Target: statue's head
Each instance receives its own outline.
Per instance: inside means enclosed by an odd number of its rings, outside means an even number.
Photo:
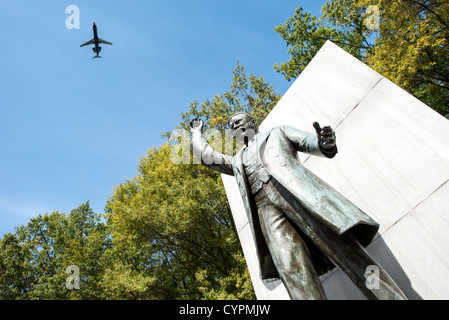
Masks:
[[[258,132],[259,134],[259,129],[256,121],[249,113],[243,112],[238,112],[233,115],[229,118],[228,125],[231,130],[238,141],[244,143],[247,138],[247,141],[251,141]]]

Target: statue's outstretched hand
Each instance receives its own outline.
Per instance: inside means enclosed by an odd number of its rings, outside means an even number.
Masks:
[[[204,125],[203,121],[199,118],[194,118],[194,119],[190,121],[190,127],[192,132],[195,131],[203,132],[202,131],[202,129]]]
[[[320,145],[322,148],[327,149],[333,148],[336,144],[336,138],[334,130],[329,126],[324,126],[326,127],[321,128],[318,122],[314,122],[313,125],[316,131]]]

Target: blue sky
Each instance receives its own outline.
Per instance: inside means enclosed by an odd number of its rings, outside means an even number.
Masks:
[[[317,15],[324,1],[209,0],[159,1],[142,0],[122,1],[0,0],[0,151],[0,237],[37,215],[55,211],[68,212],[89,200],[94,211],[101,214],[114,187],[136,175],[139,160],[152,146],[160,146],[164,141],[160,135],[173,129],[180,122],[180,113],[188,110],[189,103],[196,100],[201,102],[229,89],[237,59],[246,66],[246,71],[265,78],[279,93],[284,94],[291,84],[272,69],[275,62],[284,62],[289,59],[285,43],[273,29],[293,15],[295,8],[302,6],[305,10]],[[92,38],[92,23],[95,19],[100,37],[113,43],[111,47],[103,44],[102,59],[91,59],[94,54],[90,47],[78,47]],[[80,29],[66,29],[66,7],[70,5],[77,5],[80,11]]]

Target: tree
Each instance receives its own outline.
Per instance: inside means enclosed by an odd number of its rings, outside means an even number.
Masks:
[[[438,112],[443,115],[449,115],[449,1],[404,0],[400,1],[384,0],[378,0],[373,3],[382,9],[380,21],[380,35],[373,48],[366,57],[366,62],[375,69],[394,82],[413,94]],[[365,5],[374,1],[359,0],[360,5]]]
[[[101,284],[103,263],[103,254],[107,248],[109,242],[105,226],[100,220],[100,216],[92,211],[88,202],[67,214],[56,212],[49,214],[39,215],[31,220],[26,226],[18,227],[15,234],[7,234],[0,242],[0,298],[5,299],[98,299],[104,297]],[[80,290],[68,290],[65,285],[68,275],[65,270],[72,265],[78,266],[80,273]]]
[[[322,15],[319,19],[299,7],[293,16],[275,29],[286,42],[291,59],[283,64],[275,63],[275,70],[282,73],[288,81],[298,76],[322,46],[326,40],[331,40],[418,98],[444,116],[449,114],[449,51],[448,45],[449,31],[449,5],[448,1],[401,0],[397,1],[389,0],[331,0],[322,7]],[[379,28],[374,28],[368,23],[373,13],[368,10],[369,5],[379,9]]]
[[[318,18],[310,13],[304,11],[302,7],[296,9],[294,15],[285,22],[273,29],[286,41],[286,43],[291,59],[284,63],[274,63],[274,69],[283,74],[288,81],[297,77],[301,73],[327,40],[331,40],[356,57],[363,60],[366,52],[370,50],[372,45],[367,33],[367,29],[364,25],[363,8],[351,0],[334,0],[324,4],[321,10],[323,12],[322,16]]]
[[[245,67],[237,61],[237,65],[233,72],[233,77],[230,90],[222,94],[216,95],[210,100],[206,100],[203,104],[196,101],[191,103],[187,112],[181,114],[181,120],[179,128],[189,132],[189,124],[192,119],[196,117],[201,117],[207,125],[208,129],[224,132],[227,126],[227,121],[232,114],[237,112],[244,111],[250,113],[260,124],[274,107],[280,99],[281,95],[275,92],[274,88],[269,84],[265,82],[263,76],[258,77],[253,74],[247,75],[245,71]]]
[[[117,187],[107,206],[107,220],[112,232],[114,251],[119,260],[114,267],[133,281],[123,281],[121,289],[117,287],[111,291],[118,295],[127,294],[130,298],[145,299],[198,299],[211,297],[208,293],[217,290],[226,298],[242,298],[240,291],[247,287],[245,298],[252,298],[251,282],[245,274],[247,272],[227,201],[219,176],[201,166],[185,164],[175,164],[170,160],[171,146],[167,141],[162,147],[150,149],[147,155],[141,159],[138,169],[139,175]]]
[[[31,259],[31,252],[22,246],[16,235],[10,234],[6,234],[0,241],[0,299],[4,300],[21,299],[26,299],[28,293],[32,287],[35,280],[32,270],[32,267],[29,262]]]

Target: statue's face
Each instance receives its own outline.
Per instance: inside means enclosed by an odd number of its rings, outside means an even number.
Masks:
[[[245,114],[239,114],[232,117],[229,123],[230,128],[233,132],[233,134],[239,142],[245,143],[245,137],[247,137],[248,141],[251,141],[258,132],[257,127],[251,118]]]

